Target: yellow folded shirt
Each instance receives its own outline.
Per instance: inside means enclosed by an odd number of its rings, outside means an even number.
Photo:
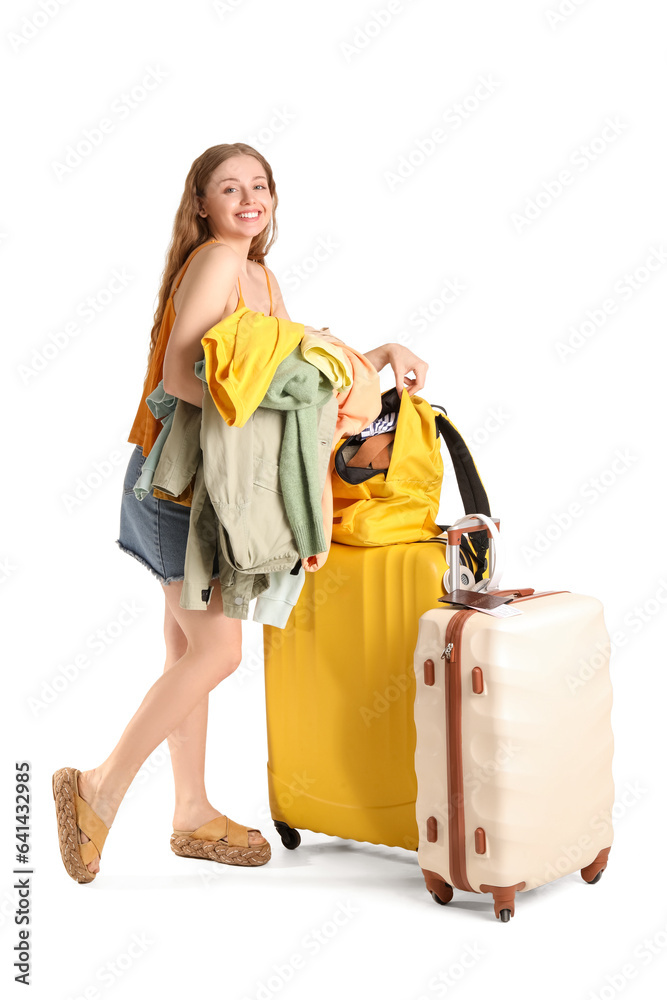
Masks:
[[[320,332],[330,332],[328,327],[317,330],[310,326],[304,326],[305,332],[300,344],[301,352],[305,360],[316,366],[331,382],[334,389],[341,391],[348,389],[353,383],[352,369],[346,356],[341,348],[319,336]]]
[[[305,325],[274,316],[267,316],[243,306],[204,333],[201,342],[204,349],[206,378],[211,395],[218,410],[229,426],[243,426],[264,398],[278,366],[302,340]]]

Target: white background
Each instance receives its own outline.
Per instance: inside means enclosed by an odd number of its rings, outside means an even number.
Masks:
[[[664,33],[658,5],[645,0],[372,3],[245,0],[222,2],[7,3],[3,8],[4,203],[0,220],[6,394],[2,582],[5,619],[3,801],[0,907],[1,979],[13,978],[13,762],[32,761],[33,997],[256,996],[473,997],[510,989],[515,997],[655,997],[667,950],[664,880],[664,605],[664,295],[667,266]],[[284,850],[268,812],[261,625],[244,622],[244,667],[211,694],[207,776],[210,800],[239,821],[263,827],[274,856],[262,869],[246,870],[178,859],[169,850],[173,789],[166,742],[146,762],[116,816],[96,882],[83,887],[68,879],[59,857],[50,780],[57,767],[91,768],[105,758],[163,665],[163,596],[157,580],[115,546],[128,435],[140,394],[159,281],[176,209],[191,162],[210,145],[239,140],[257,146],[273,166],[277,184],[279,238],[268,258],[293,319],[323,327],[361,350],[400,340],[430,364],[422,396],[445,407],[470,444],[501,527],[508,559],[503,583],[596,594],[613,638],[615,837],[608,869],[593,888],[576,873],[517,898],[516,915],[507,926],[494,919],[489,897],[457,892],[448,907],[437,907],[425,889],[415,853],[304,833],[298,851]],[[30,703],[83,651],[90,665],[39,711]],[[115,128],[61,176],[58,164],[106,116]],[[354,911],[315,954],[307,936],[333,919],[343,903]],[[448,465],[440,521],[463,513]],[[163,77],[122,115],[117,109],[151,69]],[[127,273],[128,284],[107,303],[105,290],[115,270]],[[304,963],[286,982],[273,978],[296,954]],[[115,634],[97,655],[88,643],[99,628]],[[150,942],[135,960],[125,960],[134,933]],[[125,604],[138,609],[130,626],[113,628]],[[89,295],[100,310],[90,323],[77,310]],[[67,498],[90,477],[89,495],[68,509]],[[73,321],[79,332],[53,349],[54,337]],[[441,303],[448,281],[463,289],[452,304]],[[328,257],[312,265],[319,241],[335,244]],[[562,358],[557,349],[583,327],[577,346]],[[410,319],[422,308],[431,317],[422,330]],[[389,367],[381,375],[382,390],[394,384]],[[558,190],[557,178],[566,169],[572,182]],[[120,960],[121,979],[106,966]]]

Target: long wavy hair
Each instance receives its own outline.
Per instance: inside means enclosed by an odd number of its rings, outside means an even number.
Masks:
[[[174,279],[192,250],[214,236],[209,228],[208,219],[198,214],[196,196],[204,197],[209,179],[218,166],[232,155],[246,154],[255,157],[260,163],[267,177],[272,203],[271,219],[264,229],[252,239],[248,254],[250,260],[262,262],[277,237],[276,211],[278,200],[272,169],[265,157],[253,147],[243,142],[225,143],[210,147],[194,160],[187,175],[181,200],[175,216],[170,243],[168,247],[151,334],[145,378],[149,370],[163,316]]]

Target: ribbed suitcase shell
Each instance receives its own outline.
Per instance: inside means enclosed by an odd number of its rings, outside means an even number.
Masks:
[[[515,600],[523,615],[505,619],[443,607],[427,611],[420,619],[414,658],[416,743],[415,762],[418,784],[416,811],[419,833],[418,857],[428,888],[446,902],[452,891],[443,885],[482,893],[503,886],[509,891],[494,893],[496,917],[504,907],[513,914],[514,891],[525,891],[590,865],[583,877],[589,882],[604,866],[613,840],[612,815],[614,788],[612,773],[613,740],[611,718],[612,692],[608,668],[610,645],[601,603],[595,598],[565,592]],[[453,638],[449,661],[442,655]]]
[[[272,818],[289,826],[371,843],[417,850],[414,700],[415,685],[413,659],[420,616],[444,594],[443,576],[447,568],[443,539],[374,547],[358,547],[332,542],[326,564],[315,573],[307,573],[300,597],[284,629],[263,625],[268,749],[268,787]]]

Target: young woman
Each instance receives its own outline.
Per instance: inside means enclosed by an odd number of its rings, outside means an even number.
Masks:
[[[52,775],[61,851],[67,873],[78,882],[91,882],[98,871],[103,844],[124,795],[145,759],[167,737],[175,782],[172,848],[176,853],[237,865],[262,865],[270,859],[270,846],[259,830],[232,821],[209,802],[203,780],[209,692],[236,669],[241,660],[242,621],[224,616],[220,588],[214,584],[208,608],[203,612],[180,608],[190,507],[149,494],[140,502],[131,490],[162,426],[144,402],[162,378],[166,392],[201,407],[204,387],[192,368],[203,357],[202,334],[239,308],[239,287],[249,309],[290,320],[275,276],[262,262],[275,238],[276,187],[270,165],[260,153],[243,142],[209,147],[191,166],[176,217],[152,332],[144,389],[128,441],[136,445],[127,467],[121,509],[120,547],[143,563],[162,583],[165,599],[164,633],[167,659],[163,674],[149,690],[109,756],[94,768],[81,772],[74,768],[62,768]],[[401,344],[385,344],[365,354],[378,371],[391,364],[399,393],[405,386],[411,394],[423,387],[428,365]],[[314,572],[325,561],[327,552],[302,559],[304,570]]]

